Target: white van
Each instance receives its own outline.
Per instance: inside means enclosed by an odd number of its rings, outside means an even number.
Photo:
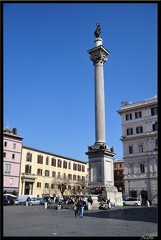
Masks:
[[[35,196],[31,195],[21,195],[18,197],[18,201],[20,205],[22,204],[26,204],[26,201],[28,197],[32,198]]]

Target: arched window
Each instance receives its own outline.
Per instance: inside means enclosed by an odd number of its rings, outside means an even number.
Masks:
[[[140,164],[140,171],[141,173],[145,173],[145,171],[144,164]]]
[[[31,162],[32,160],[32,154],[28,152],[26,157],[26,161]]]
[[[134,165],[132,163],[130,166],[130,174],[134,174]]]

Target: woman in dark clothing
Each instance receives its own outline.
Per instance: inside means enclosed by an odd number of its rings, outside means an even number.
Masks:
[[[76,199],[76,201],[74,203],[74,207],[75,217],[78,216],[78,212],[79,208],[78,203],[78,199]]]

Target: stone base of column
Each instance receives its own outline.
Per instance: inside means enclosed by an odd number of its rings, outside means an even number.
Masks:
[[[91,195],[91,197],[93,201],[93,203],[91,205],[91,210],[95,210],[99,209],[98,195]]]
[[[89,195],[92,199],[93,200],[93,204],[89,207],[91,207],[91,209],[99,209],[99,202],[102,202],[98,200],[101,199],[107,198],[111,200],[109,201],[116,206],[123,206],[122,193],[123,192],[118,192],[118,189],[114,186],[102,186],[103,188],[103,190],[101,194],[91,194],[90,191],[93,186],[88,186],[85,190],[84,194],[88,199]]]

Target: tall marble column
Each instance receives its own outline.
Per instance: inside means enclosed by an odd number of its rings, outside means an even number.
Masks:
[[[97,24],[97,28],[95,32],[96,37],[94,41],[95,47],[87,51],[88,52],[93,63],[95,72],[94,76],[95,88],[95,144],[88,147],[88,152],[85,153],[89,156],[89,185],[101,185],[105,186],[107,185],[113,186],[114,182],[113,171],[113,157],[115,154],[113,149],[106,145],[105,126],[105,104],[104,81],[104,64],[107,60],[107,56],[109,55],[109,51],[102,46],[103,39],[100,36],[100,29],[101,29],[99,24]]]
[[[99,37],[95,39],[94,44],[95,42],[95,47],[88,51],[88,53],[92,56],[89,58],[93,61],[95,72],[95,143],[98,144],[106,143],[105,130],[105,106],[104,87],[104,71],[103,66],[104,64],[107,60],[106,56],[110,54],[109,53],[102,45],[103,40]]]
[[[110,198],[111,202],[118,206],[122,206],[122,193],[118,192],[117,188],[114,185],[114,177],[113,162],[113,158],[115,155],[113,147],[110,148],[106,143],[105,128],[105,104],[104,81],[104,64],[107,60],[107,56],[109,55],[109,51],[102,46],[103,41],[101,37],[100,39],[101,28],[99,24],[97,24],[97,27],[94,33],[96,37],[94,41],[95,47],[87,51],[88,52],[93,63],[95,72],[94,76],[95,88],[95,144],[88,147],[88,152],[85,153],[88,155],[89,161],[89,183],[86,191],[89,192],[92,186],[102,186],[104,191],[101,196]],[[98,208],[97,195],[91,197],[94,198],[94,208]]]

